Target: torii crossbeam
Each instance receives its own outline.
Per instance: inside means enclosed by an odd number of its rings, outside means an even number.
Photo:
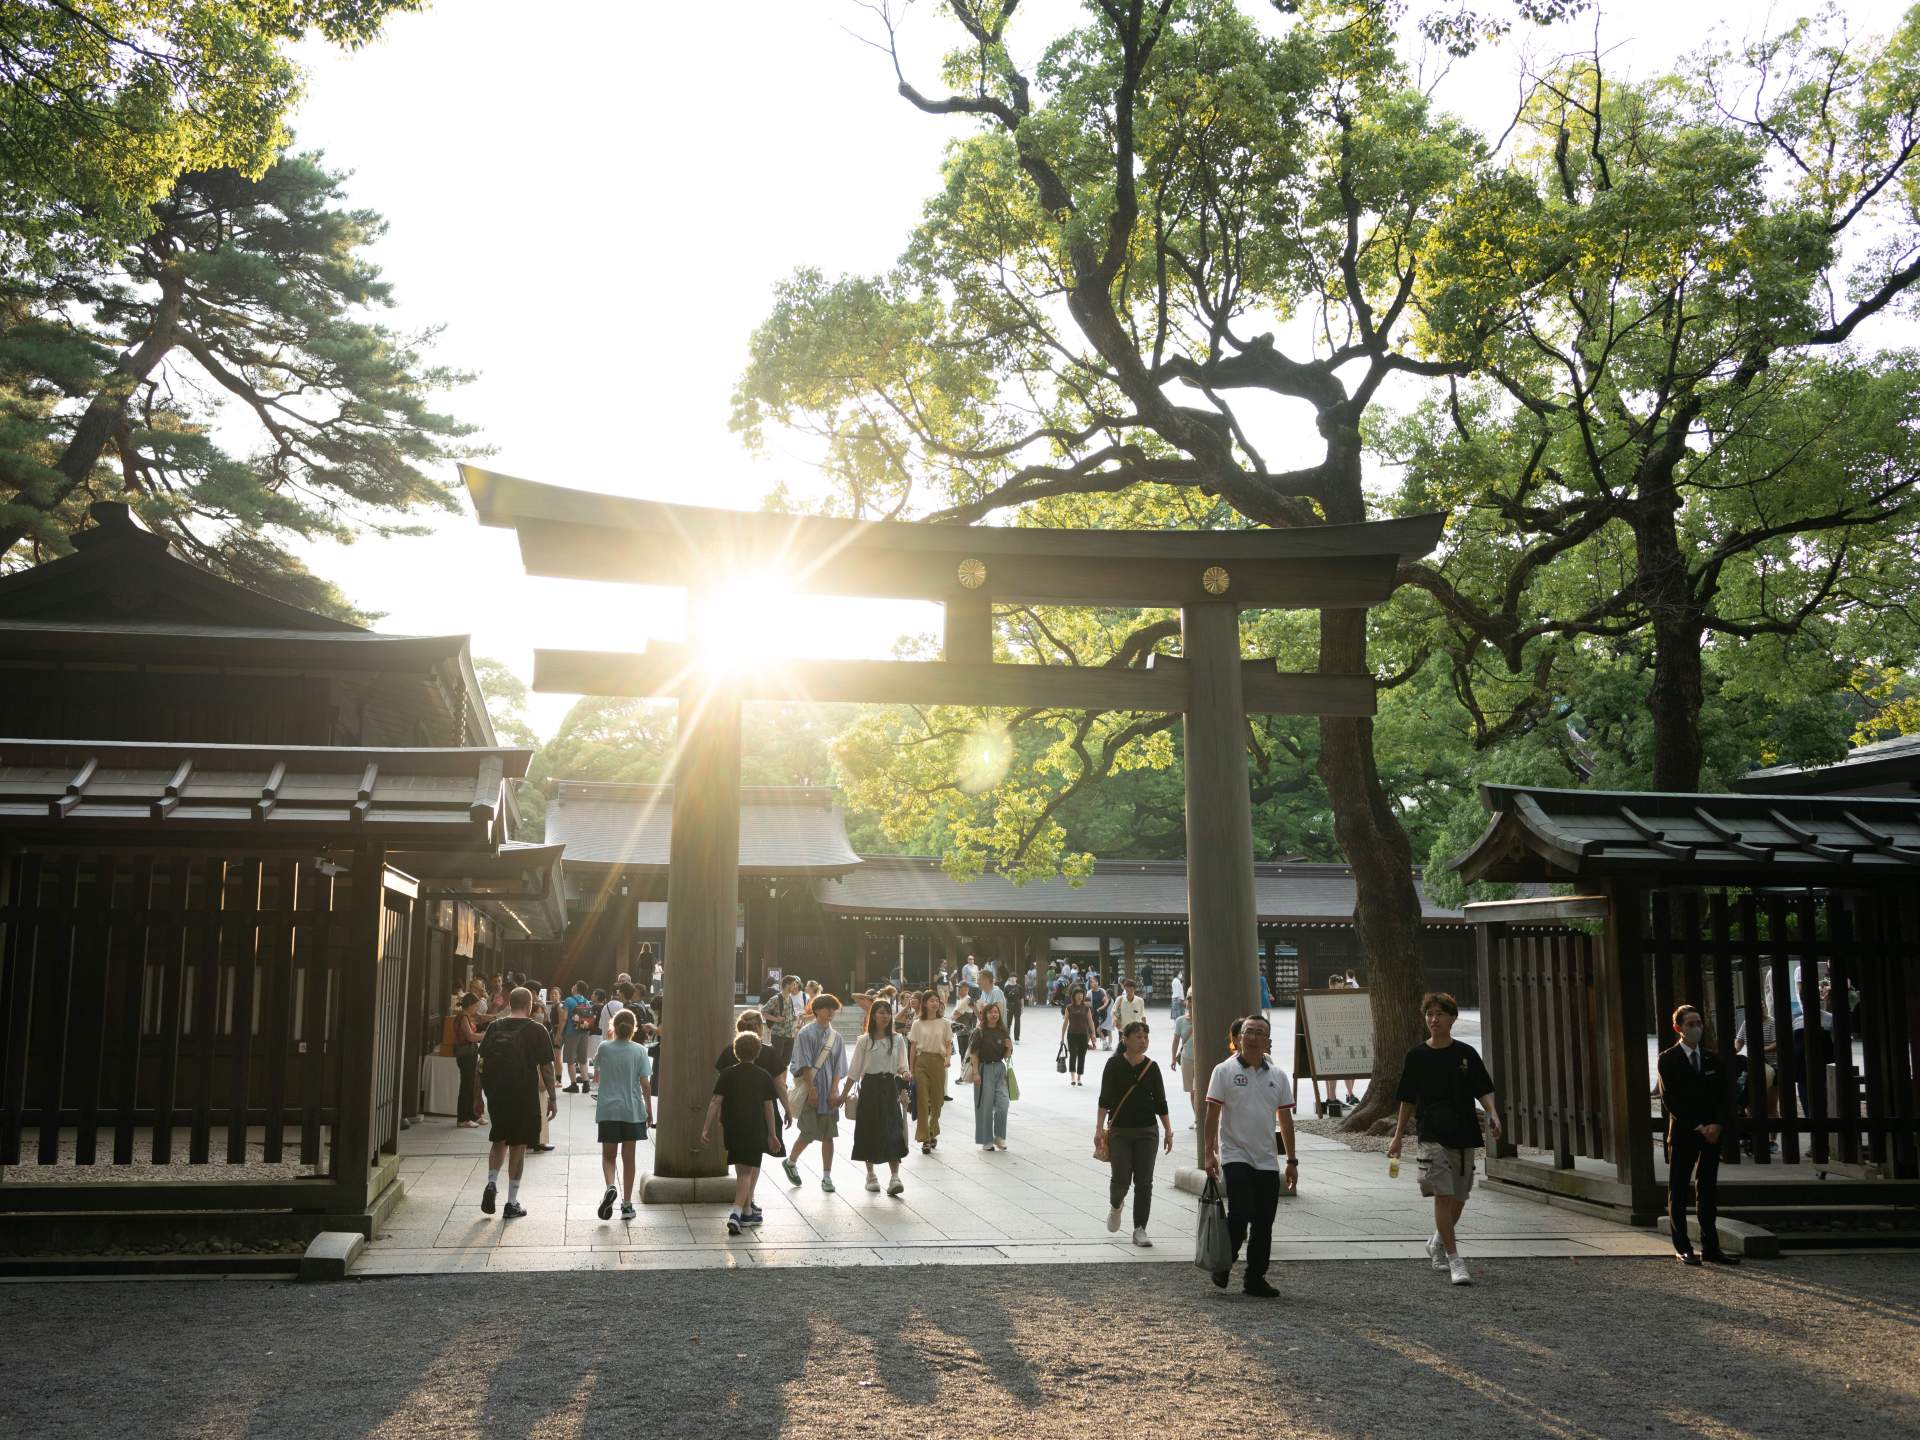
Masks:
[[[730,677],[705,673],[684,646],[651,644],[643,654],[537,650],[534,689],[545,692],[670,697],[681,702],[673,794],[665,972],[675,1039],[663,1052],[655,1170],[643,1192],[653,1202],[726,1197],[706,1177],[724,1177],[724,1155],[695,1148],[711,1086],[710,1058],[731,1036],[738,862],[739,707],[743,700],[792,699],[1181,713],[1184,723],[1190,934],[1199,1065],[1224,1059],[1226,1026],[1258,993],[1251,820],[1243,731],[1248,713],[1371,716],[1376,694],[1371,675],[1279,673],[1271,660],[1242,660],[1237,613],[1244,608],[1365,608],[1388,598],[1401,559],[1426,554],[1439,542],[1443,515],[1288,530],[1096,531],[851,520],[681,506],[558,487],[462,466],[481,524],[516,529],[526,570],[536,575],[687,587],[696,630],[701,597],[735,578],[775,570],[809,593],[940,601],[946,609],[941,661],[792,661],[760,674]],[[992,659],[992,605],[996,603],[1179,609],[1183,655],[1137,668],[994,664]]]

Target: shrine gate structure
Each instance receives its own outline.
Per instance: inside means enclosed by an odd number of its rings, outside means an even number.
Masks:
[[[680,706],[673,778],[664,990],[675,1037],[663,1050],[655,1166],[644,1198],[665,1203],[732,1193],[724,1175],[724,1155],[696,1147],[711,1086],[711,1058],[730,1037],[738,898],[741,703],[754,699],[1180,713],[1184,725],[1189,934],[1199,1066],[1221,1061],[1235,997],[1256,993],[1258,956],[1245,718],[1253,713],[1370,716],[1376,708],[1371,674],[1279,673],[1273,660],[1243,659],[1237,615],[1244,609],[1365,608],[1388,598],[1401,560],[1430,552],[1442,533],[1443,515],[1288,530],[1100,531],[869,521],[706,509],[587,492],[461,467],[482,524],[515,530],[530,575],[685,587],[689,592],[688,645],[650,644],[643,654],[537,650],[536,691],[675,699]],[[941,602],[945,611],[941,661],[791,660],[752,674],[722,674],[698,664],[700,637],[714,610],[709,598],[739,579],[774,572],[800,592]],[[1150,655],[1145,667],[1006,664],[992,661],[994,603],[1178,610],[1183,655]]]

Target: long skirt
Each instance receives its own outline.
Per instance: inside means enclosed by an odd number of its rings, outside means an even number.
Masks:
[[[906,1125],[901,1105],[900,1086],[895,1075],[867,1075],[862,1079],[856,1111],[852,1158],[856,1161],[871,1164],[897,1162],[907,1154]]]

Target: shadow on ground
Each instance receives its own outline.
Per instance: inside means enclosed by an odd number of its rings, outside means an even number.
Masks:
[[[151,1440],[168,1437],[683,1436],[1096,1436],[1236,1433],[1291,1436],[1536,1435],[1592,1440],[1624,1436],[1920,1436],[1920,1256],[1812,1258],[1717,1272],[1640,1259],[1497,1261],[1472,1289],[1454,1289],[1422,1264],[1356,1263],[1280,1267],[1281,1301],[1261,1303],[1216,1291],[1187,1267],[1127,1265],[581,1273],[415,1277],[304,1287],[272,1281],[0,1285],[8,1380],[0,1395],[0,1435],[97,1438],[104,1426]]]

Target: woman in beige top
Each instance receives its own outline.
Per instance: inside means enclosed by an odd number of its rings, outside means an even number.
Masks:
[[[942,1003],[936,991],[929,989],[921,994],[919,1018],[912,1024],[908,1037],[913,1050],[913,1075],[915,1082],[918,1113],[916,1136],[924,1155],[931,1153],[937,1145],[948,1069],[954,1050],[952,1026],[944,1017]]]
[[[908,1039],[894,1030],[891,1004],[884,998],[875,998],[868,1012],[866,1025],[852,1052],[847,1080],[857,1093],[852,1158],[866,1165],[866,1189],[875,1193],[881,1189],[874,1166],[883,1162],[889,1165],[891,1177],[886,1193],[898,1197],[903,1191],[899,1164],[907,1149],[900,1083],[909,1078]]]

